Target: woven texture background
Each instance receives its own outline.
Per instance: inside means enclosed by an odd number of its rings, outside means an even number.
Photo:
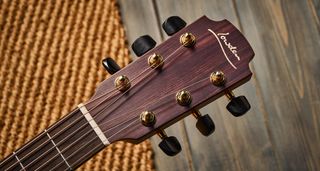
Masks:
[[[47,0],[0,0],[0,111],[0,158],[2,159],[70,111],[78,104],[87,100],[92,95],[97,84],[108,76],[106,72],[101,65],[101,60],[107,56],[113,57],[122,68],[130,62],[129,52],[126,46],[125,35],[120,19],[118,8],[114,0],[59,0],[55,1]],[[150,142],[146,141],[138,145],[120,142],[108,147],[82,166],[79,170],[153,170],[152,151]]]

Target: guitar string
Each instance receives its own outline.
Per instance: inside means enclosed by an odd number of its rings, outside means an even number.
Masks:
[[[85,127],[87,122],[84,124],[82,124],[82,126],[78,128],[78,129],[74,131],[66,137],[56,144],[56,146],[60,145],[70,138],[71,137],[75,135],[81,129]],[[55,146],[53,146],[45,152],[43,153],[27,165],[24,167],[26,168],[33,164],[33,163],[39,159],[41,159],[46,154],[50,152],[54,149],[55,149]],[[70,148],[70,146],[74,144],[74,143],[79,141],[86,135],[92,132],[93,130],[94,129],[90,129],[89,131],[85,133],[77,139],[71,144],[66,147],[67,148],[62,149],[61,153],[62,153]],[[128,118],[130,119],[125,121],[121,123],[119,123],[121,124],[116,126],[118,126],[122,125],[134,119],[135,119],[136,116],[130,118]],[[106,131],[106,132],[111,130],[117,127],[111,127],[111,128]],[[53,159],[61,154],[59,154],[59,153],[53,157]],[[131,112],[128,114],[134,113],[136,112]],[[82,119],[84,118],[82,117],[81,117]],[[51,160],[50,158],[49,161]],[[140,107],[139,109],[141,109]]]
[[[67,127],[59,131],[53,137],[52,135],[52,139],[55,138],[60,135],[69,128],[82,119],[82,117],[78,117],[77,119],[73,120],[74,121],[70,124],[66,126]],[[94,99],[89,102],[93,102],[110,93],[118,89],[114,89],[110,91],[101,95]],[[23,160],[26,158],[27,158],[37,150],[38,150],[38,148],[35,148],[25,156],[22,158],[21,158],[20,162],[25,161]],[[39,148],[40,148],[44,145],[52,141],[48,140],[39,145]],[[77,131],[84,126],[90,123],[88,122],[86,122],[86,123],[76,130]],[[113,94],[109,96],[102,102],[103,102],[109,99],[113,96]],[[133,78],[130,83],[134,81],[138,76],[134,78]],[[139,75],[143,74],[146,70],[145,70],[139,74]],[[97,105],[90,109],[93,110]],[[0,165],[6,161],[5,159]],[[58,122],[55,124],[59,124],[59,120]],[[19,162],[15,162],[18,163],[20,163]],[[74,134],[69,134],[72,135]],[[147,69],[149,69],[148,67]],[[89,104],[88,102],[87,104]],[[61,119],[60,121],[62,121]],[[63,141],[62,139],[61,141]],[[53,147],[52,149],[54,149]],[[50,148],[49,150],[51,150]],[[67,140],[67,137],[66,138]]]
[[[80,158],[73,163],[77,163],[79,161],[88,154],[89,154],[95,151],[96,150],[97,150],[101,147],[96,147],[98,148],[94,148],[94,149],[89,151],[83,155],[84,156]],[[119,131],[110,136],[111,137],[115,136],[117,134],[121,131],[122,131],[132,125],[130,125],[126,126],[125,128],[123,128]],[[199,81],[192,84],[186,87],[190,87],[194,85],[195,84],[199,83],[203,81],[205,81],[209,78],[204,78],[206,79],[199,80]],[[164,97],[165,98],[169,96],[172,96],[174,93],[171,94]],[[68,156],[66,159],[70,158],[71,157],[73,156]],[[59,163],[60,166],[63,162],[60,162],[62,163]],[[77,153],[77,151],[76,151],[72,153]],[[206,86],[208,85],[204,85],[202,86]],[[78,149],[78,151],[80,150],[82,149]],[[136,119],[134,122],[137,121]],[[88,142],[87,146],[89,144]],[[94,138],[95,139],[98,137]],[[200,86],[199,88],[201,88]],[[83,148],[82,146],[81,148]],[[67,168],[66,170],[68,170]]]
[[[96,138],[91,139],[86,145],[82,146],[75,151],[73,151],[70,155],[66,157],[66,161],[67,160],[75,154],[81,150],[85,147],[98,138],[99,137],[94,137]],[[56,155],[49,159],[46,163],[42,164],[43,165],[42,167],[46,165],[49,161],[59,156],[59,155],[56,154]],[[66,162],[63,161],[61,162],[60,162],[53,168],[49,170],[53,170],[58,167],[62,164]],[[135,123],[138,120],[136,120],[132,122],[125,127],[128,127]],[[102,147],[97,146],[97,147],[99,148],[94,148],[92,149],[97,150],[97,149]],[[136,119],[137,118],[134,118],[130,120]],[[63,150],[67,150],[69,149],[65,149]],[[76,161],[77,162],[79,159]],[[37,168],[36,170],[38,170]],[[91,153],[91,150],[90,151]]]
[[[76,150],[77,151],[73,151],[70,155],[65,158],[66,160],[68,159],[81,150],[95,140],[95,139],[99,137],[96,137],[92,139],[85,145],[84,145]],[[67,150],[74,144],[82,139],[85,135],[83,135],[71,144],[66,147],[66,148],[61,151],[61,153]],[[46,162],[44,163],[38,168],[35,170],[38,170],[49,163],[52,159],[54,159],[60,155],[58,154],[57,154],[51,158]],[[64,161],[59,163],[53,168],[49,170],[53,170],[58,167],[62,164],[65,163]],[[135,122],[140,120],[136,120],[132,122],[125,127],[126,128],[130,127],[132,124],[137,123]],[[116,132],[116,133],[109,137],[110,138],[115,135],[119,133],[122,130]],[[137,118],[135,117],[133,118],[132,118],[124,122],[126,122],[130,121]],[[88,133],[92,132],[92,129],[86,133],[86,134],[90,134]],[[93,149],[98,149],[96,148],[95,148]],[[78,161],[77,159],[76,163]],[[104,133],[107,131],[103,132]],[[100,148],[99,145],[98,147]]]
[[[67,127],[61,130],[56,134],[53,137],[52,135],[52,139],[62,134],[64,131],[68,130],[68,128],[72,126],[80,120],[84,118],[83,117],[82,115],[76,119],[70,124],[66,126]],[[22,158],[21,158],[20,162],[21,162],[25,160],[29,156],[33,153],[37,151],[37,150],[45,145],[50,142],[51,142],[50,139],[41,144],[36,148],[34,149],[25,156]],[[87,122],[84,124],[75,131],[70,134],[70,136],[73,136],[76,132],[88,124],[90,123],[88,122]],[[66,137],[58,143],[57,144],[63,143],[69,136],[67,137]],[[44,155],[48,152],[49,152],[53,149],[55,149],[55,147],[51,147],[47,152],[42,154],[43,155]],[[93,100],[94,101],[102,97],[107,94],[108,93],[106,93]],[[13,166],[14,166],[19,163],[19,160],[12,165],[12,166],[7,169],[9,169]],[[6,161],[5,159],[0,165]],[[110,96],[105,100],[106,102]],[[109,93],[113,91],[114,90],[108,92]],[[146,71],[146,70],[142,72],[142,73]],[[36,159],[33,161],[36,161],[37,157]],[[93,110],[94,108],[90,109]],[[28,166],[30,164],[29,162]],[[132,79],[131,82],[133,81]],[[117,89],[113,89],[115,90]],[[59,123],[58,121],[57,123]],[[22,150],[21,148],[20,150]]]
[[[107,109],[119,99],[123,96],[121,96],[119,97],[115,100],[108,106],[103,109],[106,109]],[[118,127],[119,127],[119,125],[117,125],[116,126],[109,128],[106,132]],[[176,52],[176,51],[180,49],[179,47],[178,49],[174,51],[171,55],[170,55],[165,59],[170,59],[168,58]],[[46,165],[50,160],[51,160],[53,159],[49,159],[48,161],[41,165]],[[142,79],[138,81],[137,84],[143,80],[143,79],[147,77],[142,77],[144,78],[140,78]],[[103,112],[99,111],[94,118],[97,116],[99,116],[100,112],[101,113]],[[125,121],[124,123],[123,121],[120,125],[121,126],[123,124],[129,121]],[[146,74],[148,77],[149,73],[152,73],[153,70],[150,70],[152,71],[148,73]],[[63,148],[62,152],[68,149],[68,148],[64,149]],[[30,165],[34,162],[29,163],[26,167],[28,167],[28,165]],[[128,90],[122,93],[124,94],[128,91],[130,90]],[[52,158],[54,158],[60,155],[56,155]],[[119,116],[120,119],[123,116]],[[130,111],[131,114],[133,111]],[[135,119],[135,117],[131,118],[134,119]],[[111,120],[107,121],[107,122],[111,122],[109,121]],[[141,106],[139,109],[142,108]],[[138,109],[134,110],[135,111],[138,111],[136,110]],[[77,131],[73,131],[76,132],[77,134]],[[128,115],[128,113],[125,114]],[[59,141],[58,145],[60,143]],[[131,119],[128,120],[130,121]],[[169,64],[168,62],[167,64]],[[140,73],[139,75],[141,75]],[[105,110],[101,110],[103,111]],[[103,124],[105,124],[104,122]],[[39,166],[41,167],[43,166]],[[81,137],[80,138],[81,140]]]
[[[129,127],[134,124],[138,121],[139,121],[141,120],[137,120],[137,116],[132,117],[134,118],[130,118],[129,121],[134,120],[134,121],[129,124],[115,133],[110,136],[109,138],[111,138],[116,135],[123,130]],[[73,151],[70,155],[66,157],[66,161],[68,159],[81,150],[93,141],[99,137],[95,137],[95,138],[90,140],[87,144],[79,148],[75,151]],[[93,148],[93,150],[91,150],[87,153],[85,153],[85,155],[90,153],[94,151],[99,149],[101,147],[97,146],[97,148]],[[61,162],[57,164],[52,170],[53,170],[58,167],[65,162]],[[81,158],[75,161],[75,163],[76,163],[83,158],[81,156]],[[56,155],[52,158],[58,157],[60,155]],[[109,128],[109,130],[102,132],[105,133],[110,130]],[[164,97],[166,97],[170,96],[168,95],[166,96]],[[126,121],[124,122],[128,122],[128,120]],[[159,100],[161,99],[156,99]],[[156,101],[155,99],[154,101]],[[149,104],[151,104],[150,102]],[[160,105],[159,106],[160,108]]]
[[[140,81],[142,81],[144,79],[142,78]],[[112,127],[111,129],[115,128],[116,127]],[[168,58],[170,57],[166,58],[166,59],[170,59]],[[105,124],[105,123],[101,123],[104,124]],[[105,122],[107,123],[109,122]],[[175,52],[174,51],[174,53],[175,53]],[[113,103],[112,102],[112,104],[113,104]],[[127,121],[126,120],[126,122],[127,122]],[[79,130],[79,129],[78,128],[78,130]],[[109,130],[110,130],[110,129],[109,128]],[[107,129],[107,131],[108,131],[108,130]]]
[[[81,129],[85,126],[89,124],[89,122],[87,122],[81,126],[76,130],[72,132],[69,136],[65,137],[64,139],[57,143],[57,146],[61,144],[69,138],[73,136]],[[33,164],[35,162],[40,158],[41,158],[47,153],[56,148],[54,147],[52,147],[49,149],[44,153],[39,156],[30,163],[24,167],[26,167],[26,168]],[[77,119],[75,120],[79,120],[83,119],[83,115],[82,115]],[[40,149],[41,145],[37,147],[34,151],[36,151],[39,147]],[[54,137],[58,136],[59,133],[58,133],[53,136]],[[68,149],[69,149],[68,147],[67,149],[63,149],[62,152],[63,152]],[[91,132],[93,129],[90,130],[90,131],[86,133],[86,134]],[[78,140],[75,141],[81,140],[82,135]],[[25,158],[27,158],[25,157],[23,158],[21,159],[23,160]],[[68,126],[71,125],[70,123]],[[49,161],[52,159],[47,160]],[[75,123],[77,122],[72,122]],[[74,125],[73,123],[72,125]],[[47,142],[49,142],[48,140]],[[74,144],[73,142],[72,144]],[[59,156],[58,154],[57,156]]]
[[[110,138],[114,136],[123,130],[127,128],[137,121],[138,121],[140,120],[135,120],[135,121],[131,123],[114,134],[109,137]],[[207,80],[207,78],[204,79],[197,82],[195,83],[198,83],[202,81]],[[72,154],[77,152],[78,151],[79,151],[78,149],[76,152],[75,150]],[[111,104],[111,105],[117,101],[117,99]],[[73,155],[71,155],[66,158],[68,158],[72,156]],[[141,81],[145,78],[143,78],[139,81]],[[192,84],[188,86],[186,87],[188,87],[192,85],[194,84]],[[87,146],[89,144],[91,144],[89,143],[86,145],[84,145]],[[110,128],[112,129],[115,127]],[[93,141],[92,139],[90,142]],[[169,58],[168,56],[167,60]],[[98,116],[98,115],[99,114],[95,115]],[[84,148],[83,147],[85,146],[82,147],[80,148]],[[49,162],[51,160],[50,158]],[[77,159],[76,163],[78,161]],[[128,122],[127,120],[126,122]]]
[[[96,114],[93,118],[95,118],[105,111],[106,110],[118,100],[122,98],[122,95],[123,96],[130,90],[132,89],[129,89],[127,90],[121,94],[121,96],[120,96],[114,101],[112,103],[105,107]],[[166,58],[163,61],[163,63],[167,61],[168,59],[172,59],[170,57],[175,54],[178,50],[179,50],[184,46],[181,46],[178,48]],[[151,69],[149,73],[147,73],[145,77],[141,78],[141,80],[139,80],[136,84],[136,85],[138,84],[150,74],[152,74],[154,71],[155,70],[150,67]],[[164,65],[169,66],[170,62],[172,62],[174,58],[173,59]],[[109,115],[104,115],[106,116],[99,121],[96,122],[99,122],[108,116]],[[160,63],[157,67],[160,65],[161,65]],[[109,114],[110,116],[110,112],[108,112]],[[166,67],[161,68],[163,69]],[[179,56],[178,54],[177,56]],[[148,67],[147,69],[149,69]]]
[[[113,93],[113,92],[118,89],[114,89],[101,95],[91,100],[87,103],[85,104],[89,104],[92,103],[97,100],[105,96],[106,95],[110,94],[108,93]],[[112,97],[113,97],[113,94],[109,96],[101,102],[99,103],[89,110],[89,113],[92,109],[93,110],[98,106],[100,105],[107,100]],[[147,68],[137,76],[133,78],[130,82],[131,83],[142,74],[148,70],[149,69],[150,69],[149,67]],[[69,128],[69,127],[74,125],[78,121],[82,118],[80,116],[78,119],[74,120],[75,121],[66,127]],[[66,129],[62,130],[61,130],[54,136],[51,138],[56,138],[54,137],[60,135],[60,132],[64,132]],[[23,157],[26,158],[30,155],[33,151],[29,152],[26,156]],[[50,142],[49,140],[45,142],[40,145],[40,146],[46,144]],[[3,161],[0,165],[6,161],[7,160]],[[55,123],[57,124],[60,122]],[[35,150],[37,150],[36,148]]]
[[[95,137],[95,138],[91,140],[86,144],[79,148],[75,151],[70,154],[70,155],[66,157],[66,161],[68,159],[81,150],[89,144],[98,137]],[[139,120],[135,120],[126,126],[127,127],[122,128],[115,133],[110,136],[109,138],[111,138],[116,135],[120,132],[128,128],[135,123],[141,120],[137,119]],[[194,83],[189,85],[189,86],[183,88],[185,89],[199,83],[203,81],[208,81],[208,78],[207,78],[200,80]],[[156,100],[159,101],[164,98],[169,98],[167,97],[172,96],[176,93],[173,93]],[[95,148],[86,153],[87,154],[88,154],[96,150],[101,147],[98,146],[98,148]],[[53,169],[60,166],[60,165],[64,163],[64,161],[63,161],[59,163],[53,168]],[[130,121],[134,119],[136,119],[140,116],[136,116],[130,119],[129,120]],[[83,159],[81,158],[77,160],[73,163],[77,163],[79,160]],[[60,155],[58,154],[54,156],[53,159],[56,157]],[[159,105],[154,108],[156,108],[160,107],[160,105]],[[104,133],[105,133],[110,130],[106,130],[108,131],[104,131]],[[68,149],[63,149],[63,151],[67,150]],[[191,92],[194,90],[188,90]],[[207,86],[206,84],[202,86]],[[161,111],[157,112],[160,113],[161,113]],[[49,161],[52,160],[52,159],[49,159]],[[200,86],[198,89],[201,88]],[[127,121],[124,122],[128,122],[128,120]],[[150,104],[152,103],[147,103]],[[173,98],[172,100],[174,100]]]
[[[178,50],[179,50],[184,46],[181,46],[178,48],[166,58],[165,58],[163,62],[164,62],[168,59],[172,59],[170,57],[175,54]],[[153,71],[151,67],[149,67],[147,68],[137,76],[131,80],[131,82],[135,79],[137,78],[145,72],[149,70],[150,68],[151,70],[152,71]],[[100,96],[99,96],[88,103],[87,104],[91,103],[92,101],[96,101],[98,99],[115,90],[117,90],[115,89],[111,91],[108,91],[110,92],[104,94]],[[124,92],[124,93],[107,107],[104,108],[103,111],[113,104],[114,103],[123,96],[126,92]],[[71,125],[71,126],[79,120],[82,118],[80,117],[73,122],[67,126]],[[33,150],[34,151],[38,150],[38,148],[42,147],[41,145],[44,144],[48,143],[50,141],[46,141],[48,142],[45,142],[40,145],[40,146]],[[63,130],[59,131],[58,133],[51,137],[53,138],[60,135],[59,132],[65,131]],[[90,112],[90,110],[94,110],[98,105],[96,105],[96,106],[89,110]],[[92,118],[96,118],[101,112],[100,112],[94,117]],[[22,162],[25,158],[24,156],[20,161]],[[15,165],[20,162],[17,162],[12,165]],[[144,77],[139,81],[141,81],[146,77]],[[138,81],[136,84],[137,84],[140,82]],[[149,72],[148,74],[151,73],[153,72]],[[99,103],[99,105],[101,104],[103,103]],[[131,89],[126,90],[128,91]],[[107,100],[102,101],[104,102]],[[31,150],[30,154],[32,152]],[[28,154],[27,154],[28,156],[30,155]],[[168,62],[167,64],[169,64]],[[86,124],[88,124],[87,122]]]

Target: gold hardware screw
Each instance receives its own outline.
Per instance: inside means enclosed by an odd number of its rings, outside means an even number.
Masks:
[[[176,95],[176,99],[179,105],[186,106],[188,106],[190,103],[191,105],[192,99],[190,92],[189,92],[185,90],[181,90],[177,92]]]
[[[149,66],[152,68],[160,68],[162,67],[164,62],[163,61],[163,57],[160,55],[155,53],[153,54],[150,56],[149,55],[148,62]]]
[[[224,85],[225,81],[225,77],[223,72],[221,71],[217,71],[213,72],[210,76],[210,81],[211,81],[213,85],[217,86],[221,86]]]
[[[123,75],[119,76],[115,79],[114,84],[116,88],[120,91],[124,91],[130,88],[131,85],[129,80],[127,76]]]
[[[155,124],[156,120],[156,118],[154,113],[150,111],[143,111],[140,115],[140,119],[143,125],[149,127],[153,126]]]
[[[187,47],[191,47],[196,43],[196,39],[194,35],[191,33],[185,33],[181,35],[180,38],[180,42],[183,46]]]

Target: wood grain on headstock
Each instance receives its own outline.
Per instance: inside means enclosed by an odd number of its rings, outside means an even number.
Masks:
[[[204,16],[187,27],[181,30],[170,38],[100,84],[96,91],[95,95],[88,101],[86,106],[95,119],[97,123],[108,138],[110,142],[121,140],[127,140],[136,143],[141,141],[155,134],[157,130],[164,128],[176,122],[186,116],[195,108],[200,108],[205,105],[223,95],[225,90],[230,90],[236,88],[250,79],[252,74],[248,65],[255,54],[247,41],[244,37],[229,21],[225,20],[217,22],[210,20]],[[126,75],[130,80],[134,79],[131,83],[131,87],[128,91],[124,93],[114,90],[114,79],[120,75]],[[140,113],[146,110],[152,111],[156,114],[157,122],[153,127],[146,127],[141,124],[139,118]],[[176,92],[181,89],[188,90],[192,96],[192,103],[188,106],[181,106],[176,103],[175,96]],[[227,81],[224,87],[216,87],[211,84],[209,77],[212,72],[220,70],[225,73]],[[161,54],[164,58],[165,62],[161,70],[155,70],[150,68],[147,61],[148,57],[154,53]],[[179,42],[180,35],[186,32],[190,32],[196,36],[196,43],[194,47],[190,48],[182,47]],[[104,93],[108,93],[108,95],[103,96]]]

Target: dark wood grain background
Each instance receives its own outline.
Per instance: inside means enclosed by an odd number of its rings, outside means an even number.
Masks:
[[[176,136],[180,141],[183,147],[183,151],[175,157],[166,157],[157,146],[160,141],[158,137],[153,137],[152,141],[155,152],[156,168],[160,171],[188,170],[192,171],[225,170],[320,170],[320,49],[320,26],[319,22],[320,8],[319,0],[290,0],[285,1],[271,0],[266,1],[262,0],[165,0],[158,1],[144,0],[119,0],[119,4],[128,39],[129,46],[140,35],[149,34],[159,43],[167,38],[160,24],[169,16],[178,15],[189,23],[205,15],[214,20],[228,19],[242,31],[254,49],[256,55],[250,66],[254,74],[252,80],[234,92],[239,95],[244,94],[251,103],[252,109],[244,117],[236,118],[228,113],[225,107],[228,102],[226,98],[221,98],[201,110],[202,113],[209,113],[216,123],[216,132],[209,137],[203,137],[195,127],[195,118],[189,117],[166,130],[168,134]]]

